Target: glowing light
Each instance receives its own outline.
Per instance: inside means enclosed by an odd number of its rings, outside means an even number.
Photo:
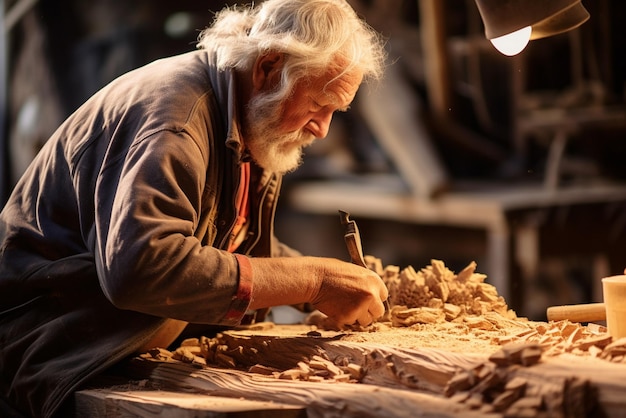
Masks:
[[[167,35],[173,38],[181,38],[188,34],[192,29],[193,24],[191,14],[187,12],[178,12],[168,16],[164,24],[164,30]]]
[[[528,26],[521,29],[503,36],[496,38],[490,40],[495,48],[504,55],[511,56],[518,54],[526,47],[530,39],[532,28]]]

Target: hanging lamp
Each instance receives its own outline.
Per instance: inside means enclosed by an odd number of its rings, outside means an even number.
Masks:
[[[485,35],[500,52],[506,55],[514,55],[522,51],[530,40],[534,40],[551,36],[574,29],[589,19],[589,14],[580,0],[475,0],[485,27]]]

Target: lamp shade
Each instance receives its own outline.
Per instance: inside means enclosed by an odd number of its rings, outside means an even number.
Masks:
[[[532,27],[531,39],[537,39],[558,34],[578,27],[589,18],[589,14],[582,4],[580,0],[475,0],[485,27],[485,34],[488,39],[498,38],[528,26]]]

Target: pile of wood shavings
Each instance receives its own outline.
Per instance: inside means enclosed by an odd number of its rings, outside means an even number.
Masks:
[[[172,351],[157,347],[149,350],[138,357],[145,359],[166,362],[181,362],[203,367],[210,365],[232,369],[241,369],[245,367],[237,361],[235,352],[243,351],[243,347],[229,347],[228,343],[222,340],[222,334],[214,338],[201,337],[184,339],[179,347]],[[360,365],[352,362],[346,357],[338,358],[332,361],[319,355],[314,355],[310,358],[304,358],[294,367],[284,370],[259,364],[246,368],[248,372],[260,374],[279,379],[308,381],[313,382],[333,382],[358,383],[365,375],[365,369]]]
[[[471,328],[491,329],[508,325],[508,320],[518,320],[516,313],[508,307],[503,297],[499,295],[495,287],[485,281],[487,276],[476,272],[476,263],[472,262],[457,274],[448,269],[442,260],[432,260],[431,264],[417,271],[411,266],[402,269],[393,265],[383,268],[379,259],[367,255],[366,263],[382,277],[389,291],[389,302],[391,307],[390,318],[393,326],[399,327],[403,326],[407,327],[420,323],[436,323],[458,321],[466,322]]]

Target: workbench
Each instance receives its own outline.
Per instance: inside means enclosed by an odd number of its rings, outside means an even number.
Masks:
[[[237,330],[225,332],[220,338],[222,359],[211,365],[167,359],[155,359],[145,356],[132,359],[124,367],[124,373],[115,384],[106,383],[75,393],[77,416],[102,417],[338,417],[495,417],[518,416],[572,417],[593,416],[620,417],[626,415],[626,364],[573,352],[551,356],[533,357],[537,345],[521,345],[531,356],[519,355],[521,346],[511,352],[501,349],[488,354],[453,352],[443,347],[402,347],[392,340],[387,344],[367,342],[370,332],[316,331],[307,326],[276,326],[263,330]],[[287,370],[303,370],[301,363],[316,357],[316,364],[311,360],[308,365],[319,370],[329,358],[336,364],[356,364],[364,369],[359,382],[343,380],[341,372],[331,372],[331,377],[301,380]],[[565,329],[582,331],[581,325],[565,324]],[[535,360],[525,363],[519,358]]]

